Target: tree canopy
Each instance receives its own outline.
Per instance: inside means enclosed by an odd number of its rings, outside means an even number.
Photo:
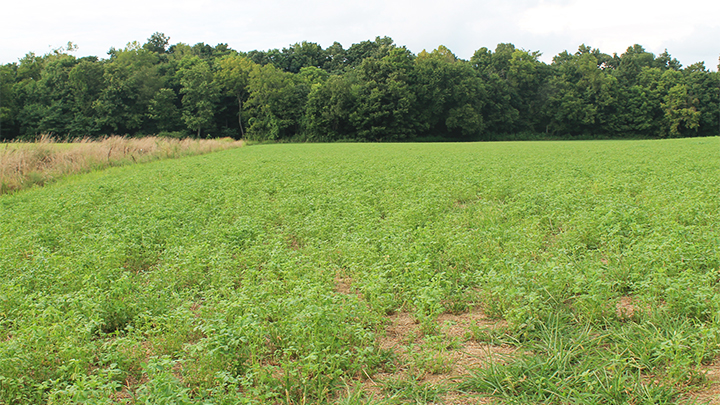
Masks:
[[[540,54],[503,42],[493,49],[479,48],[469,60],[462,60],[445,46],[416,55],[386,36],[350,45],[346,50],[338,41],[326,48],[305,40],[282,49],[237,51],[225,45],[170,43],[170,37],[156,32],[144,44],[132,42],[122,49],[110,48],[107,58],[73,56],[76,46],[71,43],[42,56],[30,53],[15,63],[0,66],[0,140],[31,139],[43,133],[67,138],[106,135],[225,136],[263,140],[318,141],[350,140],[363,141],[544,139],[716,136],[720,127],[720,76],[699,62],[684,67],[666,51],[656,56],[636,43],[621,54],[608,55],[583,43],[576,52],[561,52],[548,64],[539,60]]]

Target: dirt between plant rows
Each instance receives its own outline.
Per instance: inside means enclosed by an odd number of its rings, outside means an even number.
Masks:
[[[717,358],[713,364],[701,367],[700,371],[705,374],[708,381],[706,389],[694,392],[689,395],[689,399],[695,401],[699,404],[716,405],[720,405],[720,358]]]
[[[383,389],[388,381],[407,379],[411,371],[417,383],[444,387],[449,390],[441,396],[440,403],[464,405],[493,403],[491,398],[461,392],[453,389],[453,383],[458,382],[472,370],[485,366],[490,361],[501,362],[516,351],[512,346],[494,345],[478,342],[468,339],[472,327],[483,329],[495,329],[507,326],[506,321],[489,319],[478,307],[469,312],[457,315],[441,314],[436,321],[442,338],[440,343],[434,343],[434,349],[429,348],[418,321],[409,312],[401,312],[389,316],[385,335],[380,338],[379,345],[381,349],[392,351],[396,356],[396,369],[392,372],[382,372],[366,377],[359,388],[375,400],[388,399],[388,393]],[[418,375],[416,370],[412,370],[413,357],[418,351],[433,352],[441,357],[439,370],[423,371]],[[335,279],[335,291],[342,294],[355,294],[363,301],[362,295],[352,289],[352,278],[338,275]],[[437,346],[448,346],[438,352]]]
[[[493,329],[506,326],[504,321],[489,320],[478,308],[471,312],[459,315],[444,314],[438,317],[437,321],[444,340],[452,344],[440,353],[447,362],[440,373],[425,372],[418,376],[418,383],[428,383],[434,386],[445,386],[448,390],[441,398],[441,403],[450,404],[492,404],[492,399],[462,392],[453,389],[453,383],[458,382],[473,369],[481,368],[491,361],[501,362],[516,351],[512,346],[494,345],[467,340],[471,326]],[[378,373],[363,384],[363,390],[376,400],[384,399],[387,394],[383,392],[384,383],[389,380],[406,378],[413,360],[408,348],[415,345],[425,348],[425,339],[422,335],[419,325],[411,314],[404,312],[390,316],[385,336],[380,341],[380,348],[393,351],[397,356],[397,370],[392,373]]]

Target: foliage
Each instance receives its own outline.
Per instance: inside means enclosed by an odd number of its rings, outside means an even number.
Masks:
[[[250,74],[259,67],[248,59],[234,54],[223,57],[219,62],[219,68],[216,75],[216,79],[218,87],[228,94],[236,98],[238,106],[238,122],[243,139],[245,134],[242,122],[243,110],[243,105],[247,100],[249,96],[249,88]]]
[[[472,139],[483,133],[487,126],[483,112],[486,105],[491,102],[487,94],[487,87],[470,64],[458,60],[449,49],[442,46],[430,53],[425,52],[420,54],[416,60],[414,85],[418,100],[419,121],[426,126],[421,130],[423,135],[446,133],[450,138],[461,139]]]
[[[183,59],[180,63],[178,73],[180,77],[183,110],[182,111],[182,118],[188,128],[197,130],[197,137],[200,137],[203,128],[207,129],[211,126],[214,114],[214,106],[219,95],[219,89],[213,80],[213,74],[208,63],[198,57]]]
[[[303,82],[298,76],[279,70],[272,65],[267,65],[255,70],[250,73],[248,86],[251,94],[247,104],[250,117],[249,122],[248,138],[254,140],[270,140],[287,139],[300,132],[300,126],[302,122],[303,109],[310,89],[307,83]]]
[[[510,43],[499,43],[494,50],[479,48],[469,60],[462,60],[444,46],[415,55],[386,36],[353,44],[347,49],[337,42],[326,48],[306,40],[285,48],[262,51],[238,52],[225,45],[170,43],[170,37],[156,32],[143,44],[132,42],[122,49],[110,48],[107,60],[95,57],[75,58],[73,43],[40,57],[31,53],[17,62],[0,66],[0,140],[33,139],[43,133],[65,138],[122,134],[137,136],[179,131],[196,137],[225,136],[263,141],[405,141],[427,139],[451,141],[528,139],[657,138],[717,135],[720,121],[720,74],[706,69],[702,62],[684,67],[666,51],[657,56],[638,45],[633,45],[620,55],[608,55],[583,43],[574,54],[566,51],[556,55],[550,65],[539,60],[540,52],[521,49]]]

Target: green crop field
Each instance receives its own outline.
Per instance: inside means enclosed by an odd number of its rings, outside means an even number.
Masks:
[[[205,404],[420,403],[667,404],[711,401],[720,391],[717,383],[720,336],[720,137],[682,140],[441,144],[305,144],[259,145],[198,156],[109,169],[66,178],[52,185],[0,197],[0,404],[53,403]]]

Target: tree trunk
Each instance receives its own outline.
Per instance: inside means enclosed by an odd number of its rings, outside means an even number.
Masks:
[[[238,114],[238,118],[239,126],[241,131],[241,135],[242,139],[245,139],[244,129],[243,129],[241,113],[242,115],[242,100],[239,94],[237,97],[239,110]]]

